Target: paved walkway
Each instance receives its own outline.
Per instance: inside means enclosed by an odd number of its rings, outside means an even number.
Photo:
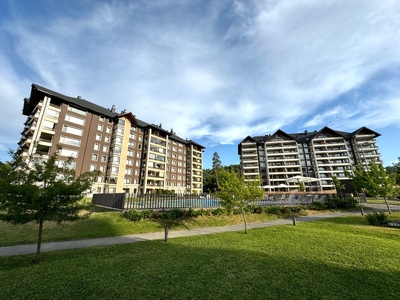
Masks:
[[[41,248],[41,252],[47,252],[71,249],[86,248],[98,246],[107,246],[117,244],[122,244],[153,240],[161,240],[165,238],[164,232],[157,232],[153,233],[148,233],[111,237],[78,240],[57,242],[52,242],[42,243]],[[225,232],[240,231],[244,230],[243,224],[238,225],[215,227],[199,228],[188,230],[169,231],[168,238],[174,238],[210,234]],[[32,254],[36,252],[37,244],[28,244],[26,245],[21,245],[0,247],[0,256],[9,256],[27,254]],[[353,211],[351,212],[328,213],[311,216],[296,217],[296,223],[315,221],[335,217],[359,214],[361,212]],[[249,223],[247,227],[249,229],[290,224],[294,224],[292,219],[278,219],[278,220],[256,223]],[[386,210],[386,205],[367,204],[371,209],[379,211],[382,210]],[[400,211],[400,205],[396,207],[392,207],[392,211]]]

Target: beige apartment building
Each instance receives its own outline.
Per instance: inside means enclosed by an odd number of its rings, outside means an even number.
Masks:
[[[184,139],[176,135],[173,130],[164,130],[161,125],[149,124],[136,118],[131,112],[124,111],[117,113],[114,105],[109,109],[102,107],[78,97],[69,97],[32,83],[30,98],[24,98],[23,115],[27,116],[18,146],[17,152],[26,159],[35,153],[39,153],[45,158],[57,151],[57,145],[61,146],[57,163],[62,164],[70,157],[75,158],[69,166],[75,170],[77,175],[90,170],[98,170],[102,172],[91,190],[96,193],[153,193],[159,190],[167,190],[177,193],[198,193],[202,191],[202,164],[204,147],[191,140]]]
[[[308,184],[312,190],[330,190],[334,188],[332,178],[334,176],[341,180],[347,179],[345,170],[351,171],[352,167],[356,165],[367,167],[370,162],[380,164],[381,162],[376,139],[380,134],[363,126],[354,132],[345,132],[331,129],[327,126],[318,131],[289,134],[279,129],[273,134],[252,137],[247,136],[238,146],[241,168],[246,180],[251,180],[258,176],[262,177],[263,185],[276,187],[280,185],[288,185],[287,187],[283,186],[278,190],[285,191],[299,190],[299,183],[288,183],[286,180],[297,175],[320,179]]]

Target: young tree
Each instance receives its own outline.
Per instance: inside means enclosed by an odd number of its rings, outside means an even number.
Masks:
[[[387,174],[385,168],[380,164],[370,163],[367,171],[362,166],[358,166],[353,170],[354,174],[352,177],[354,186],[357,191],[361,191],[365,190],[372,195],[376,197],[379,196],[383,197],[389,213],[391,213],[391,209],[387,200],[388,197],[394,197],[398,191],[397,192],[396,185],[396,174]]]
[[[246,207],[253,202],[262,199],[265,195],[264,191],[261,187],[261,180],[259,179],[251,181],[245,181],[243,175],[239,175],[233,170],[229,170],[221,169],[218,174],[219,182],[219,189],[218,196],[221,200],[220,202],[223,207],[229,212],[233,212],[235,208],[239,209],[242,215],[245,229],[245,233],[247,234],[247,222],[245,214]]]
[[[28,160],[24,160],[14,152],[9,151],[13,159],[11,163],[0,163],[0,175],[8,174],[0,179],[0,220],[6,221],[15,224],[24,224],[33,221],[39,224],[37,246],[35,261],[38,263],[41,246],[43,223],[46,221],[54,221],[59,222],[80,219],[79,212],[86,206],[79,202],[90,188],[95,178],[99,175],[99,171],[86,172],[76,177],[74,170],[69,168],[72,158],[68,159],[62,167],[57,166],[56,162],[58,154],[55,153],[46,160],[39,156],[32,156]]]
[[[332,180],[336,190],[340,197],[341,198],[343,198],[342,191],[345,187],[345,185],[341,183],[341,182],[336,176],[332,176]]]

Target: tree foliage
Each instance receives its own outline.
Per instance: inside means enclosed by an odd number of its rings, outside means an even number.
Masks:
[[[354,175],[351,176],[353,180],[353,185],[357,192],[366,192],[371,195],[376,197],[378,196],[383,197],[386,204],[389,212],[391,212],[390,207],[387,201],[387,198],[394,197],[398,193],[398,189],[396,186],[396,174],[388,174],[385,169],[381,164],[376,164],[372,162],[369,164],[368,169],[358,166],[353,170]]]
[[[0,174],[2,175],[0,181],[0,220],[16,224],[22,224],[34,221],[39,224],[38,240],[35,261],[38,261],[40,252],[43,224],[46,221],[55,221],[59,223],[66,221],[71,221],[80,218],[79,212],[86,206],[79,202],[90,188],[92,183],[99,173],[98,171],[86,172],[77,177],[74,170],[69,168],[72,158],[68,159],[60,168],[57,163],[58,154],[55,153],[46,160],[39,156],[32,156],[28,160],[24,160],[14,152],[10,151],[12,159],[12,163],[0,163]]]
[[[222,163],[218,153],[216,152],[214,152],[212,160],[212,169],[215,170],[222,168]]]
[[[341,182],[336,176],[332,176],[332,178],[333,184],[336,190],[340,197],[341,198],[343,198],[342,191],[345,187],[345,185],[341,183]]]
[[[220,169],[218,172],[219,186],[218,184],[219,189],[218,196],[221,200],[220,201],[221,205],[229,212],[233,212],[234,209],[239,209],[242,214],[245,228],[245,232],[247,235],[247,223],[245,215],[246,209],[251,203],[255,201],[260,200],[265,197],[264,191],[261,187],[261,180],[259,179],[251,181],[245,181],[243,175],[236,173],[233,169],[229,170],[224,169]]]

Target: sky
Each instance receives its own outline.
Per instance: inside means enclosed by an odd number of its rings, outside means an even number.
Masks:
[[[165,129],[173,129],[179,137],[191,139],[206,147],[203,158],[203,168],[211,168],[213,154],[217,151],[223,165],[239,164],[237,146],[245,137],[271,134],[280,129],[288,133],[319,130],[326,126],[336,130],[352,132],[365,126],[381,134],[377,139],[384,166],[392,165],[400,155],[400,1],[349,0],[284,0],[244,1],[170,0],[116,1],[94,0],[1,0],[0,5],[0,100],[2,114],[0,124],[0,161],[9,160],[8,149],[16,150],[26,117],[22,115],[23,99],[29,97],[32,82],[71,97],[78,96],[107,108],[115,105],[118,112],[125,109],[147,123],[162,124]]]

